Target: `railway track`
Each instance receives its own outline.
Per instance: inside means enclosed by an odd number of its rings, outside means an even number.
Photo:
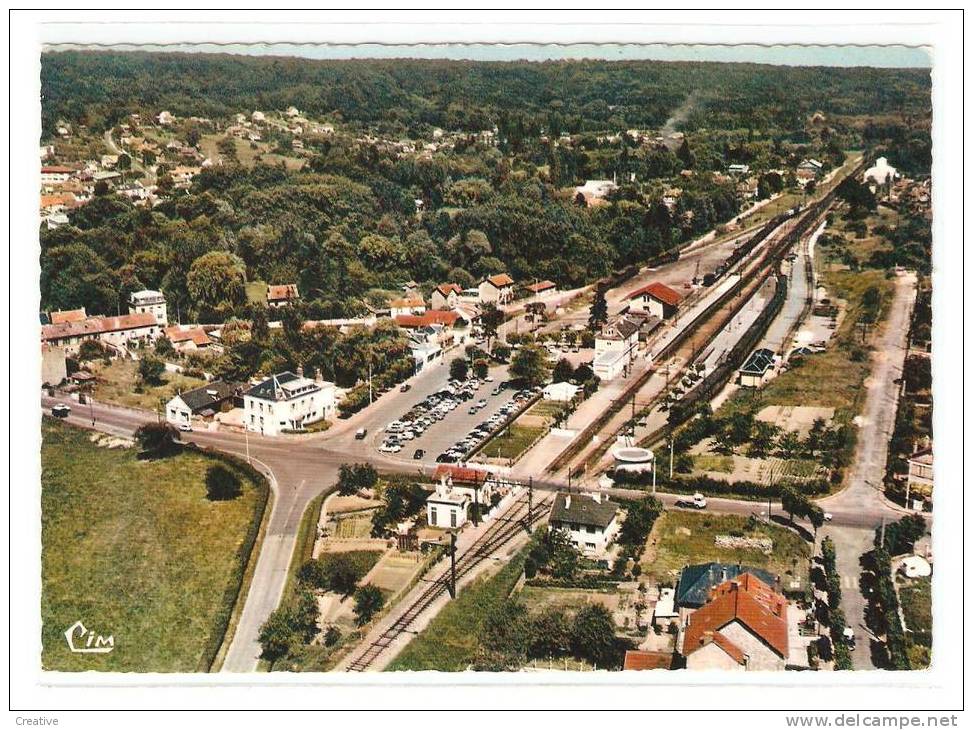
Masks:
[[[529,528],[547,514],[554,496],[548,495],[538,501],[529,509],[525,500],[520,499],[456,559],[455,572],[457,582],[486,560],[497,550],[506,544],[521,531]],[[387,650],[438,599],[450,589],[448,584],[450,573],[448,568],[442,575],[432,582],[417,596],[403,613],[359,654],[348,666],[348,671],[357,672],[367,671],[383,652]]]

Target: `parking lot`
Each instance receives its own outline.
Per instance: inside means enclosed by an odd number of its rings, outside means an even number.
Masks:
[[[506,378],[506,368],[498,368],[490,372],[494,382],[480,381],[473,379],[464,383],[452,383],[442,390],[425,398],[414,401],[412,407],[403,414],[388,414],[396,417],[371,437],[373,447],[386,454],[393,454],[399,458],[427,463],[453,463],[464,460],[479,442],[488,438],[490,431],[501,424],[506,416],[516,413],[519,403],[527,402],[528,396],[521,391],[503,385]],[[420,448],[423,452],[418,458],[414,455]],[[446,458],[440,456],[452,450]]]

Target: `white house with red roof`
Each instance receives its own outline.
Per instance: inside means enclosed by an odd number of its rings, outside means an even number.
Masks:
[[[665,319],[672,317],[676,312],[682,297],[679,293],[670,287],[660,282],[654,282],[627,294],[626,299],[630,301],[630,309],[634,311],[641,311],[660,318]]]
[[[267,302],[270,307],[278,307],[285,306],[300,299],[298,288],[296,284],[268,285],[267,296]]]
[[[484,278],[480,283],[478,287],[479,301],[482,303],[492,303],[498,305],[506,304],[512,300],[514,291],[514,281],[507,273],[503,273]]]
[[[459,297],[463,290],[457,283],[445,283],[437,286],[432,293],[431,298],[431,307],[435,310],[450,310],[455,309],[459,302]]]

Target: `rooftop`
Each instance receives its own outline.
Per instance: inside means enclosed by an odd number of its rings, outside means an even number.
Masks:
[[[751,573],[768,584],[773,584],[777,581],[769,572],[758,568],[736,564],[725,564],[714,562],[686,566],[681,572],[676,591],[676,602],[678,606],[695,607],[701,606],[709,600],[711,589],[727,580],[734,578],[744,573]]]
[[[263,400],[274,401],[288,400],[295,397],[320,390],[320,386],[314,381],[289,371],[286,371],[270,377],[246,391],[246,395]]]
[[[672,306],[677,306],[682,297],[679,293],[670,287],[660,282],[654,282],[629,293],[626,298],[632,299],[646,295],[663,303]]]
[[[581,494],[564,494],[558,493],[551,510],[550,523],[568,523],[589,526],[593,526],[603,529],[607,528],[615,517],[619,505],[607,499]]]
[[[267,301],[279,301],[299,298],[298,288],[296,284],[284,284],[280,285],[268,285],[267,296]]]
[[[241,384],[219,380],[214,380],[198,388],[183,392],[178,397],[195,413],[205,410],[226,400],[242,389]]]
[[[754,351],[740,369],[740,373],[762,375],[773,365],[774,357],[774,353],[770,350],[766,348],[761,348]]]
[[[513,285],[514,281],[507,273],[503,273],[487,277],[486,277],[485,281],[489,282],[495,287],[499,288]]]

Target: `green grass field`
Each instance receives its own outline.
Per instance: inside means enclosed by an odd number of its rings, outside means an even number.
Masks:
[[[538,426],[522,426],[515,423],[487,443],[481,451],[482,456],[504,459],[517,459],[539,436],[545,432],[545,428]]]
[[[268,285],[263,281],[248,281],[245,286],[246,295],[248,303],[253,304],[266,304],[267,300],[267,295]]]
[[[208,502],[203,478],[215,459],[190,450],[164,460],[138,461],[135,449],[107,449],[91,443],[88,432],[45,420],[42,431],[42,665],[47,670],[86,671],[192,672],[209,669],[200,665],[213,641],[221,640],[248,556],[247,534],[266,499],[267,487],[234,466],[244,484],[243,496],[228,502]],[[77,620],[96,633],[114,636],[114,651],[104,654],[70,654],[63,632]]]
[[[165,403],[178,393],[198,387],[206,383],[202,379],[187,377],[181,374],[166,372],[162,375],[163,384],[158,386],[144,386],[141,392],[136,392],[136,384],[138,380],[138,362],[115,358],[106,367],[99,362],[90,363],[91,370],[98,378],[93,393],[95,400],[136,408],[158,411],[161,403]]]
[[[479,634],[486,618],[494,608],[504,602],[520,576],[523,566],[523,554],[519,554],[494,575],[486,578],[479,578],[460,592],[456,599],[448,604],[430,623],[425,630],[413,639],[388,667],[388,671],[425,670],[448,671],[463,671],[472,663],[479,645]]]
[[[648,546],[642,560],[642,571],[658,580],[673,580],[673,571],[680,571],[685,565],[711,562],[739,563],[768,570],[781,576],[789,571],[806,579],[810,549],[808,543],[791,530],[778,526],[758,522],[753,530],[747,529],[748,518],[736,515],[723,515],[667,510],[656,522],[650,535]],[[715,544],[716,535],[742,534],[748,537],[770,537],[773,541],[773,550],[769,556],[756,549],[732,549],[718,548]]]

